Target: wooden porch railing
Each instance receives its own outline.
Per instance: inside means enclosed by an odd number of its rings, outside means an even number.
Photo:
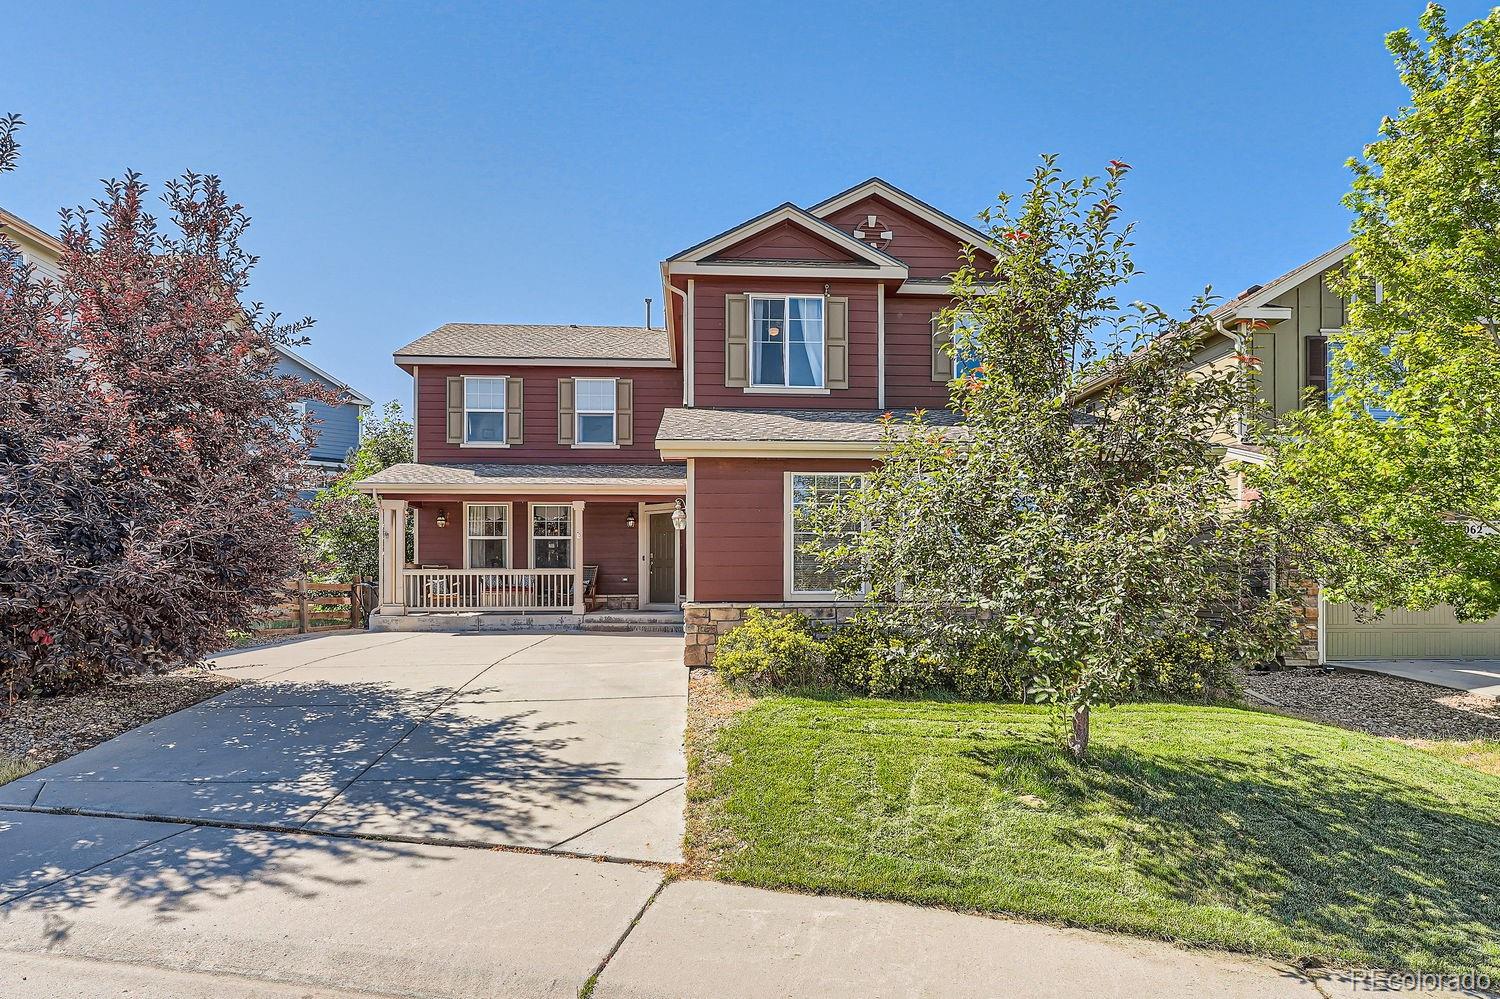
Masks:
[[[408,611],[474,610],[479,611],[540,611],[571,612],[574,607],[575,569],[406,569],[402,573]]]

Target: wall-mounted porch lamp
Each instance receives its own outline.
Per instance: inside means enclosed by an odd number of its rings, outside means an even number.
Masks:
[[[447,527],[447,518],[445,509],[439,509],[436,516],[435,521],[436,527],[440,529]]]
[[[686,526],[687,520],[685,509],[685,501],[680,498],[674,501],[674,508],[671,515],[672,522],[675,529],[679,531],[684,530]]]
[[[625,521],[625,526],[629,529],[634,529],[637,523],[635,513],[633,512],[628,512]]]

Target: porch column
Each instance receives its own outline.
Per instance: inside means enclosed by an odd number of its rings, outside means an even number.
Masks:
[[[572,504],[574,581],[573,591],[575,596],[573,614],[582,615],[587,611],[584,590],[584,529],[583,518],[585,501],[575,500]]]
[[[406,500],[383,499],[379,500],[379,518],[380,575],[379,580],[380,614],[400,616],[406,613],[405,591],[403,573],[405,562],[405,529],[408,504]]]

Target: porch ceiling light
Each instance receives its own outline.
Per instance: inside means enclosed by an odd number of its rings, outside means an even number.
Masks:
[[[685,502],[680,498],[674,501],[674,508],[671,515],[673,525],[676,530],[681,531],[685,529],[687,521],[685,510]]]

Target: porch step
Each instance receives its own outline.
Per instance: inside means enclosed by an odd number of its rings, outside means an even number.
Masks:
[[[584,632],[604,633],[667,635],[682,635],[684,618],[681,612],[619,611],[595,611],[584,616],[580,625]]]

